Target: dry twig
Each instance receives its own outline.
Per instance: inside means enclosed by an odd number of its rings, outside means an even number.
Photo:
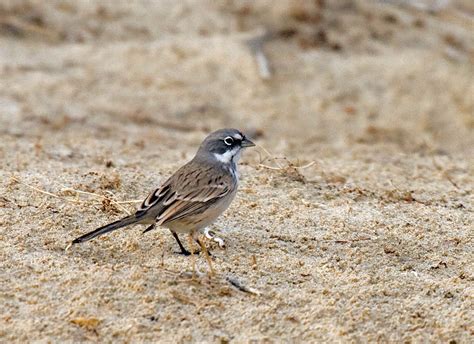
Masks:
[[[241,291],[255,295],[259,296],[261,293],[260,291],[254,288],[244,285],[241,281],[236,278],[232,276],[227,276],[226,279],[231,285],[235,287]]]
[[[267,158],[262,159],[261,155],[260,158],[259,166],[265,168],[273,170],[286,170],[289,165],[297,169],[304,169],[308,168],[312,166],[316,163],[316,161],[312,161],[305,165],[299,166],[296,165],[292,162],[286,157],[276,157],[261,145],[257,145],[267,156]],[[275,164],[279,167],[274,167],[263,164],[264,160],[269,160],[275,162]],[[278,164],[278,160],[283,160],[287,162],[287,166],[284,166],[279,163]]]
[[[35,191],[46,195],[52,197],[57,198],[63,200],[67,202],[83,204],[102,205],[104,202],[93,202],[70,198],[46,191],[32,185],[28,184],[13,176],[12,175],[11,180],[23,185]],[[108,201],[124,211],[128,214],[130,214],[128,210],[124,208],[121,204],[126,204],[142,202],[139,200],[117,201],[107,196],[97,194],[71,188],[62,185],[65,189],[61,191],[68,191],[73,192],[77,194],[82,194],[95,197],[104,200],[108,200]],[[115,197],[112,192],[108,191],[112,197]]]
[[[265,54],[263,50],[263,45],[269,40],[273,37],[273,34],[267,31],[266,31],[250,39],[245,42],[255,57],[258,69],[259,75],[263,80],[267,80],[271,78],[272,74],[271,68],[268,59]]]
[[[368,241],[373,239],[369,237],[362,237],[364,238],[359,238],[343,240],[329,240],[337,243],[348,243],[362,241]]]
[[[306,177],[298,170],[302,169],[307,168],[315,164],[315,160],[307,164],[302,166],[298,166],[296,165],[285,157],[283,158],[273,158],[274,161],[278,160],[276,159],[281,159],[287,161],[287,165],[283,167],[274,167],[262,164],[259,164],[259,166],[268,169],[276,171],[280,171],[283,175],[288,177],[292,180],[297,181],[302,183],[306,183],[307,182]]]

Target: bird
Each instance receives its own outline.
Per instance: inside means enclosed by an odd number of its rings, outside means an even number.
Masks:
[[[195,253],[191,246],[193,240],[199,244],[207,259],[212,271],[212,265],[204,243],[199,238],[199,233],[215,221],[229,206],[236,195],[239,181],[238,162],[244,149],[255,146],[241,131],[232,128],[218,129],[211,133],[204,139],[193,158],[174,173],[159,187],[149,194],[135,213],[96,229],[73,240],[70,245],[83,243],[102,235],[130,225],[138,224],[149,225],[142,233],[148,232],[159,226],[168,228],[177,242],[182,254],[187,255]],[[190,252],[184,247],[179,238],[178,234],[188,234]]]

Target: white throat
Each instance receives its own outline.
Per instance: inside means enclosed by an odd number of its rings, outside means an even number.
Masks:
[[[237,164],[241,154],[240,147],[236,147],[231,150],[224,152],[226,153],[220,154],[214,153],[215,158],[219,161],[226,164],[233,163]]]

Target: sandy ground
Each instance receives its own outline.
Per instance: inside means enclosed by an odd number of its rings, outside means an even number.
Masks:
[[[433,12],[406,6],[381,5],[374,1],[117,1],[6,1],[0,3],[0,247],[0,342],[367,342],[425,342],[466,343],[474,341],[473,284],[474,156],[473,7],[470,1],[452,1],[450,7]],[[236,200],[214,226],[228,244],[224,251],[210,243],[217,275],[190,280],[191,258],[180,256],[172,236],[164,228],[142,235],[139,226],[115,232],[64,252],[70,239],[133,211],[138,204],[115,202],[141,200],[193,154],[206,133],[221,127],[239,127],[280,160],[269,160],[261,148],[247,151],[241,166],[242,183]],[[274,73],[268,81],[258,75],[255,57],[246,42],[266,29],[273,34],[263,47]],[[254,294],[238,290],[227,281],[231,278],[260,293]],[[199,268],[206,272],[205,260],[199,256]]]

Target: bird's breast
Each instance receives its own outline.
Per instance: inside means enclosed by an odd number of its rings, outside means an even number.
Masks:
[[[235,197],[237,191],[237,187],[233,192],[220,199],[214,203],[210,205],[205,211],[187,216],[184,218],[166,223],[162,225],[168,228],[177,233],[188,233],[205,228],[211,224],[228,208]]]

